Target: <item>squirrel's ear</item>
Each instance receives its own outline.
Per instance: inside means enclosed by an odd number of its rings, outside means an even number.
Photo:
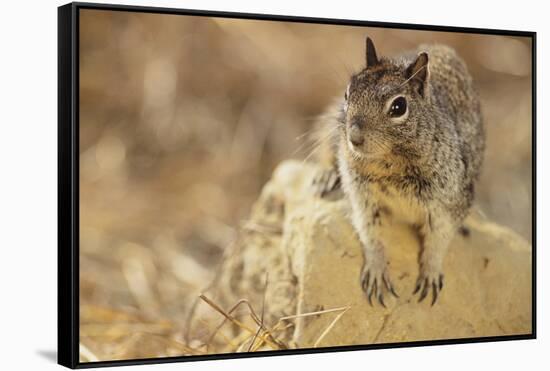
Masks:
[[[414,84],[417,88],[419,93],[424,97],[427,89],[429,74],[428,62],[429,62],[428,54],[425,52],[421,52],[416,59],[407,69],[407,77],[410,82]]]
[[[374,45],[372,41],[369,37],[367,37],[366,42],[366,68],[371,67],[378,64],[379,62]]]

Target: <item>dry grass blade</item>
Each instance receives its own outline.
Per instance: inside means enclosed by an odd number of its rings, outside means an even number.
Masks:
[[[330,313],[335,312],[347,310],[351,307],[347,306],[346,307],[342,307],[324,310],[318,311],[310,312],[299,314],[281,317],[279,320],[279,322],[290,319],[294,319],[297,318],[314,316],[322,314]]]
[[[235,318],[230,314],[226,312],[216,304],[208,298],[202,294],[199,297],[215,310],[235,325],[253,335],[257,332],[256,331],[240,321]],[[281,349],[280,345],[263,335],[260,335],[259,338],[263,340],[267,344],[271,347],[276,350]]]
[[[260,326],[261,323],[259,318],[251,305],[248,300],[244,299],[240,299],[227,313],[231,315],[232,315],[234,311],[238,309],[238,307],[244,304],[248,307],[251,318]],[[206,343],[207,345],[211,343],[218,332],[223,326],[226,323],[228,319],[226,316],[222,321],[216,328],[212,333]]]
[[[300,314],[293,315],[281,317],[276,324],[272,329],[271,331],[273,332],[281,330],[283,328],[279,328],[283,323],[285,321],[292,319],[307,317],[315,316],[330,313],[342,311],[346,311],[351,307],[347,306],[346,307],[342,307],[324,310],[304,313]]]
[[[276,340],[276,339],[272,334],[276,331],[283,331],[288,329],[294,326],[294,324],[287,324],[287,325],[281,328],[277,329],[273,328],[265,329],[265,333],[267,333],[270,338],[274,339],[279,343],[277,344],[282,343],[281,348],[284,349],[288,349],[290,348],[287,344],[283,343],[279,340]],[[263,346],[263,341],[259,341],[252,350],[252,352],[257,351]]]
[[[336,316],[333,320],[321,334],[316,341],[313,346],[315,349],[323,339],[330,331],[338,321],[351,307],[348,306],[340,313]]]
[[[234,348],[238,346],[239,345],[222,332],[219,331],[221,327],[222,326],[218,326],[208,340],[204,345],[206,346],[207,352],[211,342],[216,334],[220,336],[224,341],[232,347]],[[201,318],[202,319],[198,319],[198,320],[203,326],[209,330],[211,329],[211,326],[209,322]],[[225,324],[225,320],[224,318],[224,322]]]
[[[210,283],[203,290],[203,292],[207,292],[211,290],[216,287],[220,279],[222,272],[223,262],[229,259],[232,255],[236,253],[235,247],[238,242],[238,238],[230,243],[225,250],[223,260],[222,258],[220,262],[216,268],[216,272],[214,277]],[[185,321],[185,326],[186,330],[183,334],[186,343],[190,343],[190,334],[191,324],[193,320],[195,313],[196,308],[200,300],[200,295],[194,299]]]
[[[288,349],[288,346],[283,342],[277,339],[272,335],[272,331],[264,326],[263,320],[259,318],[249,301],[246,299],[240,299],[227,313],[231,315],[243,304],[247,306],[249,310],[249,314],[259,327],[272,342],[278,345],[280,349]],[[207,348],[211,344],[213,340],[225,323],[227,322],[228,318],[224,317],[223,321],[220,323],[212,333],[206,343]],[[262,308],[262,314],[263,312],[264,305]],[[260,343],[259,342],[260,346],[264,343]],[[257,345],[256,349],[260,347]]]
[[[262,309],[260,323],[258,327],[258,329],[251,342],[249,346],[248,351],[249,352],[251,351],[256,340],[261,330],[264,329],[264,325],[265,305],[266,295],[268,283],[268,274],[266,271],[266,276],[263,295],[262,302]]]
[[[186,353],[186,354],[195,355],[201,355],[205,354],[205,353],[197,349],[192,348],[178,341],[171,338],[156,334],[147,334],[149,335],[156,338],[166,344]]]

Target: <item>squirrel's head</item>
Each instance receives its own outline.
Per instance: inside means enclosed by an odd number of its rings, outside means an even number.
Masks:
[[[418,142],[414,140],[422,126],[429,108],[429,75],[428,54],[423,52],[408,61],[383,58],[378,58],[372,39],[366,38],[366,67],[358,73],[352,76],[345,92],[342,117],[344,122],[345,134],[348,149],[357,156],[373,158],[390,154],[401,154],[406,155],[413,152],[411,146]]]

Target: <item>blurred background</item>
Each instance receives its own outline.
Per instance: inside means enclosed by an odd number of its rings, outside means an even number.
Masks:
[[[311,130],[316,117],[336,98],[341,97],[350,75],[363,67],[365,35],[373,37],[379,55],[391,56],[423,43],[440,42],[454,47],[467,63],[480,92],[487,133],[487,150],[476,205],[489,218],[512,229],[531,242],[532,152],[531,133],[531,45],[529,39],[498,36],[198,17],[91,10],[81,10],[80,23],[80,247],[81,359],[85,361],[194,354],[183,340],[185,318],[195,298],[212,280],[220,260],[275,166],[284,159],[307,157],[309,148],[304,134]]]

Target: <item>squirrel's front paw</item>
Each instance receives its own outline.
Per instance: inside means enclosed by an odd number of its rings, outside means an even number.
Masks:
[[[433,265],[421,263],[420,268],[420,272],[416,282],[415,291],[414,289],[413,295],[419,293],[420,293],[418,303],[425,299],[429,292],[432,291],[432,300],[431,305],[434,305],[443,287],[443,282],[444,276],[441,270]]]
[[[387,263],[384,258],[374,259],[367,257],[361,273],[361,286],[367,297],[370,305],[372,306],[372,296],[374,295],[382,306],[386,307],[384,300],[384,291],[389,292],[397,298],[398,296],[393,287],[387,267]]]
[[[314,190],[315,195],[322,198],[339,188],[341,184],[340,181],[340,177],[338,171],[335,169],[326,169],[321,171],[320,171],[315,175],[312,183]]]

